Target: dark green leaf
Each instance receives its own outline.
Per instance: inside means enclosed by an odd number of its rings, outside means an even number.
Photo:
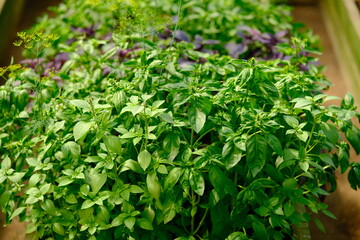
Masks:
[[[102,137],[103,140],[107,149],[111,151],[120,155],[122,153],[122,149],[121,142],[119,138],[113,135],[106,135]]]
[[[171,162],[172,161],[175,159],[179,152],[180,146],[180,139],[178,135],[172,132],[170,132],[165,138],[163,142],[163,146],[164,150],[168,153],[168,158]]]
[[[293,179],[286,179],[283,183],[283,188],[285,193],[290,193],[296,190],[297,186],[297,180],[292,178]]]
[[[230,228],[230,214],[226,204],[221,201],[218,204],[211,208],[210,209],[211,221],[212,225],[211,238],[209,239],[222,239],[226,238],[229,232]]]
[[[351,187],[355,190],[360,187],[360,167],[356,166],[355,166],[351,168],[348,174],[348,180],[350,184]]]
[[[270,133],[266,134],[265,133],[265,137],[268,144],[278,155],[283,156],[283,151],[281,143],[279,139],[274,135]]]
[[[295,211],[295,207],[292,205],[291,201],[289,201],[285,203],[284,208],[284,212],[286,217],[288,217],[292,215]]]
[[[260,172],[265,165],[267,156],[267,148],[268,146],[266,141],[264,137],[259,134],[255,134],[247,140],[246,145],[246,157],[247,165],[253,176],[254,177]]]
[[[99,192],[99,191],[106,182],[107,178],[107,174],[105,173],[100,173],[96,172],[99,170],[92,168],[88,169],[90,170],[85,171],[85,177],[86,183],[90,185],[93,193],[95,194]]]
[[[326,232],[325,228],[321,222],[318,218],[315,218],[314,221],[316,225],[319,229],[320,230],[324,233]]]
[[[196,193],[201,196],[204,194],[205,186],[205,182],[201,172],[199,171],[193,170],[195,171],[191,171],[189,177],[189,182],[191,187],[194,191]]]
[[[244,233],[240,232],[234,232],[230,234],[225,240],[249,240],[249,239]]]
[[[338,140],[340,136],[339,133],[339,131],[333,124],[324,122],[321,125],[321,129],[332,144],[335,144]]]
[[[225,144],[222,150],[222,156],[224,159],[225,166],[228,170],[236,166],[241,159],[242,158],[243,152],[239,149],[232,143],[229,142]]]
[[[209,170],[209,179],[214,188],[218,194],[222,197],[227,193],[234,197],[236,197],[237,193],[237,188],[235,184],[217,167],[215,166],[211,166]]]
[[[146,178],[146,182],[147,188],[150,193],[155,199],[159,199],[160,198],[161,190],[161,186],[156,175],[156,173],[157,172],[153,171],[149,173],[148,173]]]
[[[134,225],[135,225],[136,219],[135,217],[129,217],[125,219],[124,222],[125,226],[131,230],[132,230]]]
[[[147,169],[151,162],[151,155],[146,149],[142,151],[141,151],[138,156],[138,161],[140,165],[144,171]]]
[[[59,223],[54,223],[53,228],[54,232],[60,235],[64,236],[65,234],[65,230],[63,226]]]
[[[173,168],[169,173],[165,180],[164,185],[164,190],[166,191],[173,188],[175,185],[179,180],[183,173],[183,170],[180,168]]]
[[[325,209],[321,211],[323,212],[323,213],[333,219],[337,220],[336,216],[332,213],[329,211]]]
[[[56,211],[56,208],[53,201],[49,199],[46,199],[41,205],[41,206],[45,211],[51,215],[55,215]]]
[[[266,229],[264,224],[259,221],[254,221],[252,224],[252,226],[254,230],[255,236],[254,235],[255,239],[257,239],[265,240],[269,239],[269,237]]]
[[[143,229],[148,230],[153,230],[153,227],[151,222],[146,218],[141,218],[136,220],[136,224]]]
[[[346,137],[358,155],[360,152],[360,142],[359,137],[352,129],[348,128],[345,133]]]
[[[131,170],[137,173],[143,173],[143,171],[139,163],[136,161],[129,159],[131,160],[126,160],[123,165],[120,171],[121,172],[119,173],[124,172],[128,170]]]
[[[190,107],[188,110],[188,115],[191,126],[194,130],[197,134],[198,133],[201,131],[205,124],[206,120],[206,114],[201,110],[195,107]]]

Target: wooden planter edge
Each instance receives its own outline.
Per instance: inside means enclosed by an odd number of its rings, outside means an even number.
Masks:
[[[360,106],[360,12],[357,7],[355,1],[351,0],[322,0],[320,3],[327,29],[331,38],[335,52],[338,58],[341,71],[344,77],[344,82],[351,91],[355,98],[357,105]]]
[[[25,1],[26,0],[0,0],[0,32],[2,33],[2,37],[0,37],[0,56],[4,56],[9,47],[8,47],[11,42],[12,41],[19,22]],[[0,65],[4,64],[5,65],[10,64],[2,61],[4,60],[0,59]]]

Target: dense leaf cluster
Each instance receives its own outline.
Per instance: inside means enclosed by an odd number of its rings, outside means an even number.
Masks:
[[[335,189],[334,170],[340,167],[343,173],[350,167],[349,178],[351,186],[356,189],[359,185],[360,165],[349,162],[350,143],[360,153],[360,131],[351,121],[360,118],[350,94],[341,100],[341,106],[324,106],[326,102],[336,99],[321,92],[330,85],[308,54],[313,51],[313,38],[294,32],[286,8],[251,0],[205,1],[143,1],[140,5],[134,1],[113,1],[67,1],[57,8],[58,17],[51,19],[44,18],[37,26],[46,25],[47,31],[61,34],[59,39],[45,33],[38,33],[40,37],[32,40],[41,46],[55,40],[53,47],[36,51],[36,58],[23,63],[27,68],[17,65],[2,69],[0,74],[7,79],[6,84],[0,87],[0,152],[1,156],[0,181],[0,205],[10,222],[15,216],[28,223],[27,232],[37,238],[56,239],[284,239],[293,237],[293,226],[311,220],[311,213],[321,212],[334,217],[318,199],[329,193],[321,187],[328,182]],[[230,57],[229,43],[244,50]],[[300,211],[298,205],[306,205],[309,212]],[[158,16],[160,20],[151,22],[149,16]],[[121,24],[134,27],[131,32]],[[147,16],[137,9],[147,11]]]

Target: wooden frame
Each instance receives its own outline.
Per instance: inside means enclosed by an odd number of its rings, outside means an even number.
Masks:
[[[360,0],[321,0],[320,3],[328,30],[337,56],[338,56],[340,67],[345,78],[346,83],[352,91],[358,106],[360,103],[360,8],[359,10]]]
[[[8,49],[9,44],[13,40],[17,25],[20,19],[24,4],[26,0],[0,0],[0,35],[1,33],[0,42],[0,56],[4,56]],[[0,58],[0,65],[7,65],[10,63],[4,61],[4,59]]]

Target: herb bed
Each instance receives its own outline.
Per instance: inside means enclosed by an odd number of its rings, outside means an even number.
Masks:
[[[29,33],[20,33],[16,45],[23,47],[30,58],[21,64],[2,68],[1,73],[7,82],[0,90],[2,120],[0,138],[2,160],[0,172],[0,204],[10,221],[16,216],[29,222],[27,232],[34,234],[34,238],[78,239],[270,239],[305,238],[308,234],[307,223],[311,217],[304,209],[334,217],[319,200],[320,196],[329,194],[321,186],[329,182],[335,189],[334,169],[340,168],[343,172],[350,168],[349,181],[355,190],[359,184],[359,163],[349,163],[349,145],[340,134],[339,129],[358,153],[360,130],[350,121],[359,117],[351,95],[346,95],[340,106],[325,107],[323,103],[335,98],[321,93],[329,85],[310,53],[318,52],[311,33],[299,33],[292,24],[287,7],[242,0],[238,1],[143,2],[123,1],[119,6],[117,1],[97,2],[67,1],[57,8],[58,18],[44,19]],[[315,221],[321,229],[321,224],[315,217]]]

